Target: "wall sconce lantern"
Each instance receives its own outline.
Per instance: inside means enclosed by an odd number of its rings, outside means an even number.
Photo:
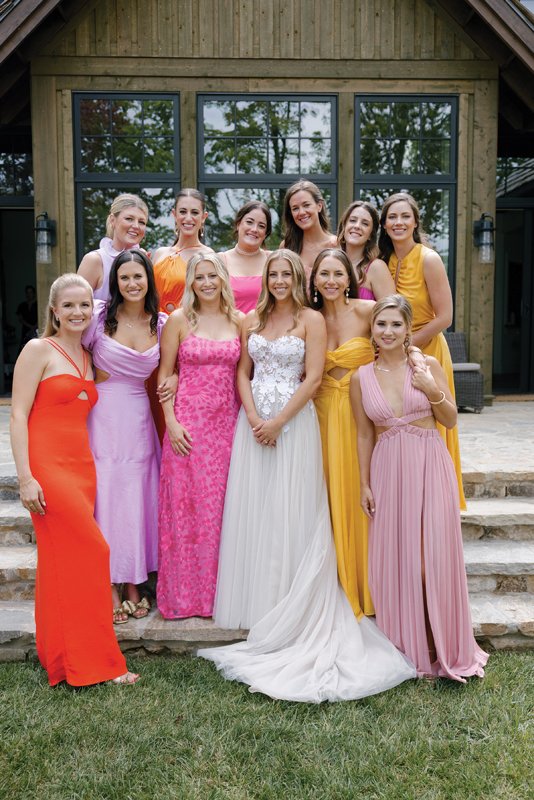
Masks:
[[[36,235],[36,262],[48,264],[52,262],[52,257],[51,248],[56,245],[56,221],[49,219],[47,212],[43,212],[36,217],[35,231]]]
[[[494,255],[494,232],[495,230],[493,217],[489,214],[483,213],[479,220],[475,220],[473,228],[474,241],[474,245],[479,251],[479,262],[485,264],[492,263]]]

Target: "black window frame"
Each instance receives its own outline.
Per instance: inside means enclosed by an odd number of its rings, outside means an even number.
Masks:
[[[441,188],[449,190],[449,255],[447,271],[454,298],[456,279],[456,247],[457,227],[456,223],[458,176],[458,118],[459,94],[415,93],[384,93],[355,93],[354,100],[355,130],[354,135],[354,199],[360,199],[362,189],[368,188],[391,190],[387,194],[403,190],[408,192],[412,189]],[[410,174],[400,173],[361,173],[360,143],[361,113],[360,102],[395,102],[420,103],[433,102],[451,103],[450,172],[441,174],[414,173]],[[425,138],[420,136],[420,140]]]
[[[83,212],[82,191],[87,188],[116,188],[117,194],[129,191],[129,187],[137,187],[145,185],[148,189],[172,188],[175,195],[181,186],[181,164],[180,141],[181,124],[180,113],[180,92],[159,92],[81,91],[72,93],[73,123],[76,238],[76,249],[78,262],[84,254],[83,239]],[[103,100],[171,100],[173,104],[174,134],[174,144],[173,148],[175,168],[173,173],[151,172],[108,172],[102,173],[81,171],[81,130],[80,107],[81,102],[88,99]],[[102,236],[106,233],[103,229]]]

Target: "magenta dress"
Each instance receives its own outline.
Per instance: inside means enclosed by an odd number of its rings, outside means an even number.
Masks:
[[[230,276],[230,284],[233,291],[235,301],[235,305],[238,310],[246,314],[255,309],[257,304],[262,285],[262,275],[256,276]]]
[[[432,415],[431,407],[426,395],[412,386],[410,368],[406,368],[402,418],[396,418],[380,387],[372,363],[359,369],[363,405],[366,413],[375,425],[390,428],[379,436],[373,452],[371,464],[371,485],[376,507],[375,516],[369,527],[369,582],[378,625],[388,638],[415,664],[419,675],[441,676],[464,682],[466,677],[474,675],[483,676],[488,655],[479,648],[473,636],[464,560],[456,475],[451,458],[437,429],[424,429],[409,423]],[[425,622],[425,590],[428,615],[437,657],[431,664]],[[422,553],[424,562],[425,586],[422,580]]]
[[[361,299],[371,300],[375,301],[376,299],[374,294],[372,290],[364,286],[358,286],[358,298]],[[367,275],[370,264],[369,262],[364,270],[364,274]]]
[[[188,456],[174,455],[166,432],[163,443],[159,500],[159,570],[157,592],[159,610],[164,618],[212,617],[217,578],[220,535],[225,494],[233,437],[240,403],[236,389],[236,368],[240,353],[240,339],[217,341],[190,334],[181,344],[178,351],[179,385],[175,403],[175,416],[192,436],[192,450]]]
[[[92,351],[94,366],[109,374],[110,378],[97,384],[98,402],[89,415],[88,426],[91,448],[95,461],[97,476],[97,487],[95,517],[110,547],[110,561],[111,581],[116,584],[127,582],[137,584],[146,581],[149,572],[157,570],[157,503],[159,476],[160,447],[144,382],[159,364],[159,335],[168,315],[160,312],[158,323],[158,343],[142,353],[121,344],[104,333],[106,304],[96,300],[92,324],[83,336],[83,344]]]

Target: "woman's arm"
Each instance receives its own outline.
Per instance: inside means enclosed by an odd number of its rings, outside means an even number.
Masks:
[[[174,374],[177,357],[180,344],[187,334],[188,324],[183,311],[180,309],[171,313],[162,331],[160,342],[160,362],[157,381],[159,387]],[[186,455],[192,450],[192,438],[188,431],[179,423],[175,415],[173,397],[160,401],[162,406],[169,440],[174,453],[178,455]]]
[[[103,266],[101,258],[96,252],[90,252],[83,257],[78,268],[78,273],[88,281],[94,291],[99,288],[99,284],[103,278]]]
[[[244,319],[241,328],[241,354],[237,369],[237,388],[249,423],[252,429],[253,429],[263,421],[257,412],[253,398],[250,377],[252,372],[253,362],[248,352],[248,340],[250,329],[257,323],[258,319],[255,311],[251,311]]]
[[[432,411],[436,421],[448,428],[453,428],[457,422],[457,407],[450,391],[445,373],[438,361],[433,357],[427,356],[426,360],[427,364],[425,368],[416,367],[413,371],[412,383],[414,387],[423,391],[431,403]]]
[[[283,428],[306,404],[316,393],[321,383],[326,353],[326,327],[324,319],[319,312],[307,309],[302,313],[304,318],[306,351],[305,358],[305,377],[289,401],[274,419],[264,421],[254,429],[255,438],[262,443],[271,442],[277,438]]]
[[[35,398],[36,393],[49,359],[49,348],[42,340],[34,339],[25,346],[17,360],[13,376],[12,399],[12,406],[10,424],[11,445],[19,481],[20,493],[20,498],[24,507],[36,513],[44,514],[46,505],[42,488],[38,482],[33,476],[30,468],[28,444],[28,420]]]
[[[444,265],[439,255],[435,251],[430,251],[424,256],[423,268],[425,281],[429,295],[431,304],[435,314],[434,318],[413,334],[413,344],[423,347],[436,335],[449,327],[452,323],[453,311],[452,293]]]
[[[357,371],[353,374],[350,383],[350,401],[357,428],[357,440],[358,460],[360,475],[360,503],[365,514],[370,518],[374,517],[375,507],[374,498],[370,486],[370,467],[372,454],[375,444],[375,430],[373,424],[366,414],[363,407],[359,375]]]
[[[367,271],[367,275],[371,288],[377,301],[387,296],[395,293],[395,286],[393,278],[385,262],[380,259],[376,259],[371,262]]]

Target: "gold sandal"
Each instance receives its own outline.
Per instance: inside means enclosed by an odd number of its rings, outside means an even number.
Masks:
[[[124,604],[114,609],[113,610],[113,624],[115,625],[124,624],[128,622],[129,613],[123,608]],[[126,614],[126,619],[119,618],[119,617]]]
[[[146,597],[143,597],[138,603],[128,600],[123,600],[122,607],[123,611],[135,619],[141,619],[147,616],[151,608],[151,606]]]
[[[140,675],[129,671],[128,672],[118,677],[111,680],[111,683],[118,685],[132,685],[136,683],[140,679]]]

